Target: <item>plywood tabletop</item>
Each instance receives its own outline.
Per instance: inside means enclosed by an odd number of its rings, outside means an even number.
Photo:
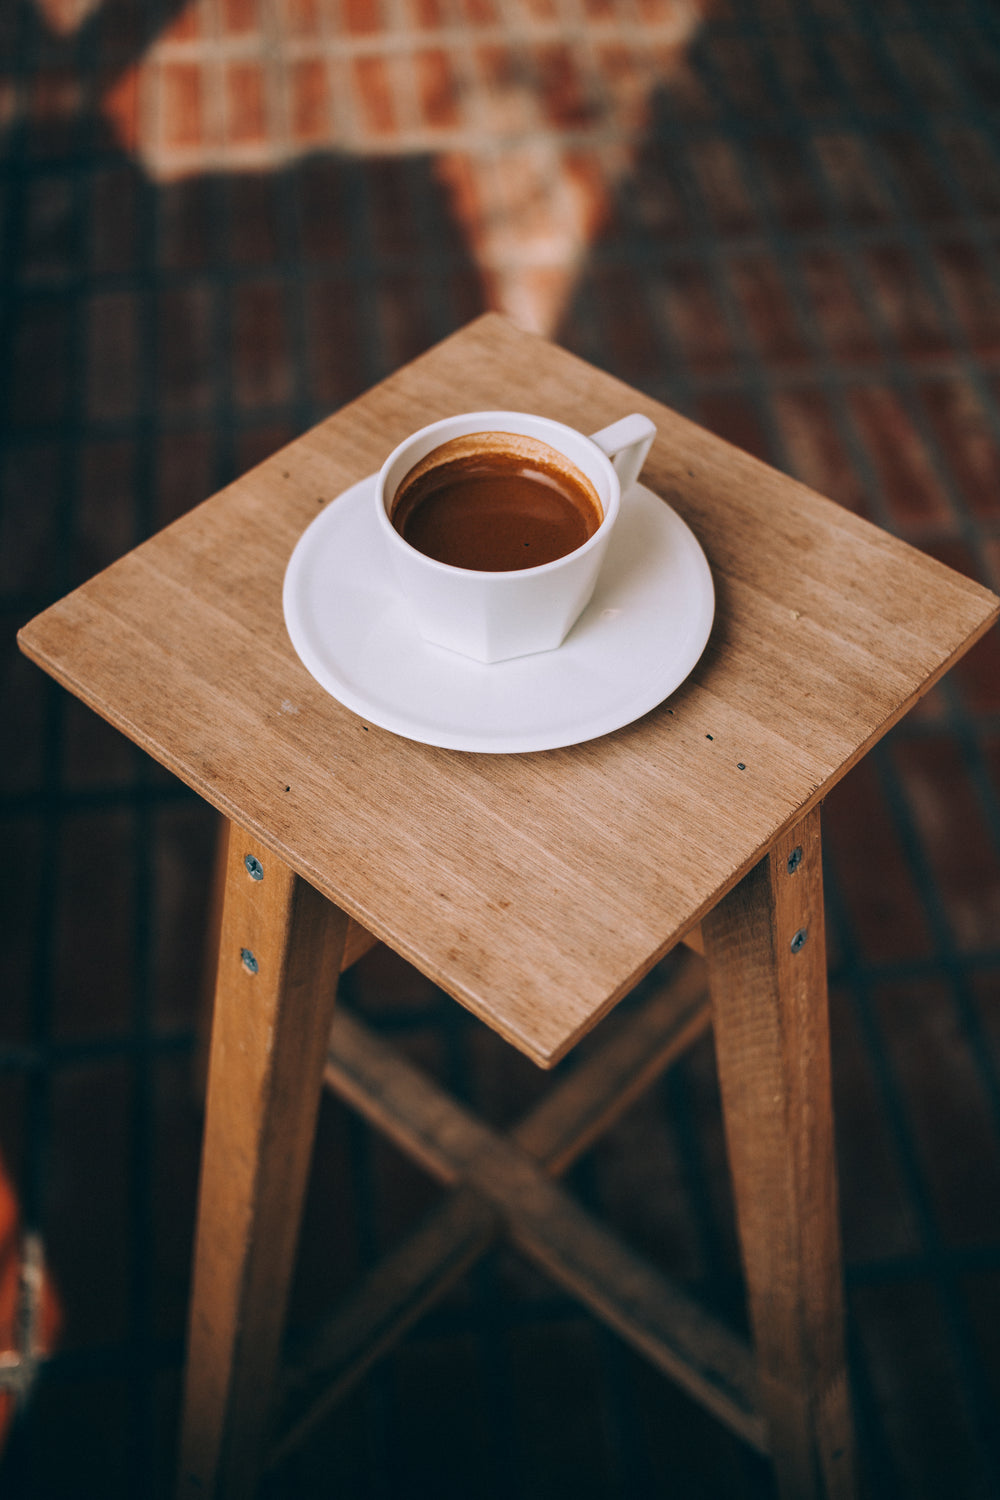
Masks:
[[[556,1060],[896,722],[998,616],[995,596],[569,354],[488,314],[409,365],[113,565],[24,627],[19,642],[28,656],[527,1054],[546,1066]],[[708,647],[691,676],[664,704],[627,728],[577,747],[519,756],[471,754],[422,746],[366,723],[329,696],[302,667],[284,629],[281,585],[292,548],[323,505],[374,470],[402,436],[432,420],[467,409],[532,409],[590,432],[633,410],[649,414],[659,429],[642,480],[679,512],[701,542],[714,576],[718,610]]]

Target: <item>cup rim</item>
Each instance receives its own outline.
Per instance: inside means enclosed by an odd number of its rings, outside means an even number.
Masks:
[[[430,423],[410,434],[393,449],[383,463],[377,475],[375,498],[381,529],[410,559],[417,559],[430,570],[470,579],[511,580],[545,576],[566,566],[602,543],[620,507],[621,497],[618,476],[610,459],[588,435],[562,421],[535,413],[490,410],[457,413]],[[523,428],[502,425],[507,422],[527,422],[567,432],[574,441],[589,443],[599,469],[604,470],[608,485],[608,503],[601,497],[603,518],[591,536],[571,551],[544,563],[518,569],[471,569],[434,559],[413,546],[393,525],[387,510],[385,487],[387,475],[407,447],[455,424],[484,418],[484,424],[453,435],[458,436],[481,432],[508,432],[512,435],[536,436],[535,432],[525,432]],[[560,448],[560,452],[574,464],[575,458]]]

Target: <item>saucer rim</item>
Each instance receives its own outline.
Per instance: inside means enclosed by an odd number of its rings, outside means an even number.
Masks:
[[[567,748],[597,739],[634,723],[661,705],[687,679],[701,657],[711,635],[715,614],[715,586],[705,553],[691,529],[668,502],[640,482],[631,489],[643,491],[671,517],[670,524],[683,529],[687,549],[686,568],[698,574],[698,601],[702,628],[693,634],[684,654],[648,690],[631,694],[628,706],[621,705],[605,717],[595,711],[572,728],[565,718],[548,725],[502,733],[420,719],[404,710],[397,711],[358,692],[316,657],[296,587],[315,548],[321,546],[331,525],[336,523],[330,513],[344,503],[360,506],[366,489],[370,494],[379,477],[373,472],[335,496],[301,533],[290,555],[283,579],[282,605],[287,634],[302,665],[329,696],[367,723],[430,747],[484,754],[525,754]],[[559,670],[561,649],[516,659],[520,671],[535,667],[542,676]],[[491,673],[508,663],[482,663],[454,654],[456,672]],[[411,646],[437,664],[453,655],[442,648],[411,641]],[[387,588],[385,595],[388,610],[396,604]],[[371,529],[373,541],[379,536],[373,515]],[[588,618],[589,605],[580,620]]]

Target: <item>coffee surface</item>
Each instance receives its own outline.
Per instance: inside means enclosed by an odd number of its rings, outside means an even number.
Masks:
[[[543,565],[576,550],[597,530],[603,518],[600,501],[590,481],[561,454],[540,441],[516,435],[489,433],[454,439],[433,451],[406,475],[397,489],[391,517],[394,526],[409,544],[431,558],[457,567],[487,571],[509,571]]]

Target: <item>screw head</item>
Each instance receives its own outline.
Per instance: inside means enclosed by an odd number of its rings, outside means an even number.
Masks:
[[[244,861],[245,867],[249,875],[256,881],[262,881],[264,873],[263,867],[259,860],[251,854],[246,854]]]
[[[804,928],[797,931],[791,941],[790,947],[793,954],[798,953],[806,943],[808,935],[808,930]]]
[[[259,967],[259,963],[252,951],[247,948],[241,948],[241,961],[250,974],[257,974]]]

